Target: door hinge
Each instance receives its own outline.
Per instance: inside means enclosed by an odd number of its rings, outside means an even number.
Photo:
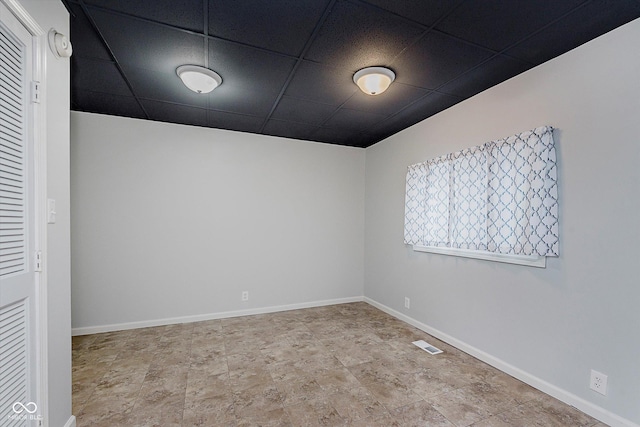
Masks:
[[[42,272],[42,253],[41,251],[37,251],[35,254],[35,269],[33,269],[37,272]]]
[[[38,103],[38,105],[41,101],[40,82],[36,81],[32,81],[31,84],[31,102],[34,103]]]

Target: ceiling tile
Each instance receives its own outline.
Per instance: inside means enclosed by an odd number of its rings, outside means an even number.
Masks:
[[[160,22],[195,31],[202,32],[204,27],[203,10],[203,0],[139,0],[135,1],[129,0],[83,0],[87,4],[94,5],[137,16],[147,19]]]
[[[231,130],[242,131],[254,133],[258,133],[262,126],[264,119],[259,117],[210,110],[207,112],[208,126],[216,128]]]
[[[634,19],[640,18],[640,2],[613,0],[594,0],[561,20],[509,50],[505,53],[530,62],[537,65],[553,58]]]
[[[156,101],[143,100],[142,103],[149,116],[150,119],[164,122],[202,126],[207,126],[207,111],[204,109]]]
[[[485,0],[481,1],[467,1],[441,22],[434,27],[444,32],[495,50],[499,51],[515,43],[575,7],[585,0],[546,0],[524,1]],[[545,13],[538,13],[541,9]]]
[[[236,86],[226,83],[223,79],[223,84],[207,95],[208,97],[208,108],[216,110],[249,115],[258,116],[266,118],[271,110],[277,98],[277,94],[272,90],[267,90],[263,92],[258,92],[252,87],[245,87],[241,85]]]
[[[73,43],[73,54],[72,58],[81,57],[88,57],[111,61],[112,59],[104,44],[98,35],[94,31],[92,26],[81,7],[75,4],[69,4],[73,13],[70,17],[71,25],[71,29],[70,34],[71,40],[82,38],[82,43]]]
[[[72,90],[86,90],[98,93],[107,93],[124,96],[132,96],[132,93],[114,63],[102,60],[95,60],[87,58],[79,58],[72,57]]]
[[[342,108],[333,115],[324,125],[324,127],[328,127],[340,129],[345,129],[349,130],[366,132],[371,128],[384,119],[384,116],[367,112],[346,109]]]
[[[463,0],[407,0],[399,1],[377,0],[366,0],[366,3],[369,3],[409,19],[416,21],[426,26],[430,26],[442,17],[447,15],[451,11],[455,9]]]
[[[437,92],[433,92],[416,102],[410,105],[400,113],[381,122],[376,126],[371,129],[370,133],[379,139],[387,137],[427,118],[441,111],[454,105],[462,100],[462,98]]]
[[[369,112],[386,116],[394,113],[402,108],[406,105],[427,94],[428,90],[395,82],[382,94],[374,96],[368,95],[359,90],[344,104],[344,108]]]
[[[198,94],[188,89],[182,82],[175,72],[161,72],[123,65],[123,70],[133,89],[136,96],[142,98],[153,100],[164,101],[189,105],[205,108],[208,106],[207,99],[207,95]]]
[[[253,115],[261,115],[266,116],[271,110],[276,100],[295,64],[295,60],[282,55],[269,53],[262,50],[218,40],[211,40],[209,44],[209,64],[223,79],[223,84],[209,95],[210,108]]]
[[[531,68],[530,64],[519,60],[499,55],[489,60],[476,68],[471,72],[464,74],[441,87],[439,91],[465,98],[470,97],[489,88],[513,77]]]
[[[285,120],[316,125],[320,125],[328,119],[335,111],[336,107],[331,105],[311,102],[304,100],[285,96],[281,99],[272,115],[272,118]]]
[[[223,79],[223,84],[239,85],[252,87],[259,91],[279,92],[290,74],[297,60],[282,55],[269,53],[263,50],[218,40],[210,40],[209,45],[209,66],[221,75]]]
[[[230,2],[222,2],[215,0],[209,0],[209,34],[229,40],[234,40],[251,45],[291,55],[298,56],[301,52],[328,4],[329,0],[281,0],[277,1],[269,0],[246,0]]]
[[[146,115],[134,97],[129,97],[93,92],[84,90],[74,89],[71,95],[71,105],[73,110],[119,116],[138,118],[146,118]]]
[[[141,68],[173,73],[178,66],[186,64],[204,65],[204,37],[187,33],[162,26],[90,8],[89,9],[99,28],[113,52],[117,61],[121,63]]]
[[[279,120],[270,119],[262,132],[264,134],[289,138],[309,140],[317,128],[316,126]]]
[[[346,131],[342,129],[329,128],[321,127],[316,129],[312,136],[313,140],[317,141],[344,145],[357,146],[354,142],[357,138],[358,132],[354,131]]]
[[[311,140],[354,147],[364,148],[378,141],[373,136],[364,132],[354,131],[349,131],[342,129],[328,128],[322,127],[317,129]]]
[[[330,67],[305,61],[299,66],[292,80],[287,87],[285,94],[298,98],[302,98],[312,100],[321,103],[329,104],[337,106],[341,104],[351,97],[358,89],[353,80],[353,73],[347,69]]]
[[[407,122],[413,124],[421,120],[419,117],[427,118],[444,110],[462,101],[463,98],[446,94],[435,92],[433,92],[412,105],[406,110]]]
[[[396,78],[398,82],[430,89],[434,89],[458,76],[491,56],[491,52],[459,41],[437,32],[429,32],[421,40],[406,51],[394,62],[392,68],[396,73]]]
[[[313,61],[348,69],[353,73],[361,68],[379,65],[387,65],[423,31],[422,27],[411,23],[407,20],[366,5],[339,0],[335,5],[307,53],[306,58]]]
[[[362,148],[365,148],[376,143],[381,141],[383,139],[371,134],[361,133],[357,133],[355,137],[348,140],[343,145]]]

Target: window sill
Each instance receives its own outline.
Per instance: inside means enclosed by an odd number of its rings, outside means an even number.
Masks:
[[[534,255],[533,256],[519,255],[499,254],[490,252],[462,249],[443,247],[435,247],[429,246],[413,245],[413,249],[414,251],[431,253],[477,259],[506,263],[522,265],[542,268],[546,268],[546,257]]]

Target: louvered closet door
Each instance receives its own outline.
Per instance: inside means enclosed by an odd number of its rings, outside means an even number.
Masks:
[[[29,92],[32,70],[32,39],[29,33],[0,2],[0,426],[28,426],[37,425],[38,403],[33,395],[35,375],[35,359],[32,355],[34,350],[35,279],[33,260],[34,239],[33,232],[33,173],[32,169],[33,145],[30,120],[32,116]]]

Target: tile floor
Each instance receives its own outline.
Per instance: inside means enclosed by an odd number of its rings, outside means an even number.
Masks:
[[[424,426],[598,426],[605,425],[583,413],[552,398],[403,322],[365,303],[353,303],[277,313],[74,337],[73,342],[73,408],[78,427],[121,426]],[[445,351],[433,357],[410,343],[421,338]]]

